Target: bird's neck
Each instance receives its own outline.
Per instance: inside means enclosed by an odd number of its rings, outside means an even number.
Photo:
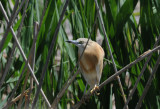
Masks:
[[[80,57],[84,49],[83,47],[79,48],[78,49],[78,53]],[[87,48],[87,47],[86,46],[86,48]]]

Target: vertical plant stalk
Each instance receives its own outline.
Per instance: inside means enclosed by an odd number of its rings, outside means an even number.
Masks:
[[[21,94],[22,94],[22,96],[25,91],[25,87],[26,89],[27,82],[29,75],[29,70],[28,70],[25,77],[25,80]],[[24,22],[24,18],[23,17],[25,17],[26,11],[28,4],[29,0],[26,0],[25,8],[24,9],[23,16],[22,18]],[[23,96],[22,97],[21,95],[20,100],[18,104],[18,109],[22,108],[21,107]],[[31,58],[30,60],[31,57],[30,54],[31,56],[32,51],[30,51],[28,59],[30,62]],[[22,28],[23,22],[21,22],[20,28]],[[17,35],[20,35],[20,31],[19,30]],[[34,44],[34,42],[32,46],[31,48],[32,48]],[[31,62],[30,63],[29,61],[30,65],[32,65]],[[32,50],[33,49],[31,49],[31,50]],[[25,0],[24,0],[24,1],[25,1]]]
[[[117,73],[117,68],[113,57],[111,49],[109,43],[106,32],[102,18],[100,14],[100,12],[97,0],[95,0],[95,2],[98,14],[99,19],[102,26],[103,32],[105,37],[105,41],[106,40],[109,51],[109,52],[111,56],[112,61],[115,73]],[[126,103],[126,99],[123,89],[120,79],[120,77],[119,76],[115,77],[117,78],[120,89],[120,91],[121,91],[124,102],[125,103]],[[128,109],[128,105],[127,108]]]
[[[150,86],[151,86],[151,83],[156,72],[158,68],[160,61],[160,54],[153,69],[152,73],[149,78],[149,80],[148,80],[143,92],[142,95],[139,100],[137,104],[135,109],[140,109],[142,102],[146,95]]]
[[[0,53],[7,37],[8,33],[9,33],[10,29],[11,26],[13,21],[15,20],[13,19],[16,14],[15,13],[18,7],[19,1],[20,0],[16,0],[15,5],[13,9],[13,11],[11,15],[10,20],[6,18],[4,18],[8,20],[6,20],[8,25],[7,24],[7,28],[5,34],[4,34],[2,39],[0,43]],[[1,11],[5,10],[2,8],[2,4],[0,1],[0,7]],[[9,21],[9,22],[8,23],[8,21]]]
[[[34,33],[33,38],[33,45],[34,43],[33,48],[33,52],[32,50],[33,54],[32,59],[31,58],[32,63],[30,64],[33,66],[31,66],[34,72],[35,60],[36,48],[37,34],[36,36],[38,27],[38,22],[34,22],[34,32],[33,35]],[[33,86],[33,79],[34,78],[30,77],[30,90],[28,96],[28,98],[26,100],[26,104],[25,108],[28,109],[29,108],[29,104],[30,96],[32,92]]]
[[[11,33],[12,33],[13,37],[15,39],[15,42],[16,42],[17,46],[20,51],[20,52],[27,66],[27,65],[31,73],[31,74],[37,85],[39,85],[39,83],[35,75],[34,75],[34,73],[31,68],[30,64],[27,62],[27,59],[22,49],[22,47],[20,46],[20,44],[16,36],[15,33],[12,27],[9,28],[11,29]],[[44,97],[44,99],[46,102],[47,103],[48,107],[51,107],[51,106],[42,89],[39,90],[41,91],[42,95]],[[7,15],[6,15],[5,11],[2,5],[0,5],[0,8],[2,8],[3,9],[2,12],[5,18],[7,18],[8,19]],[[0,3],[1,4],[1,2]],[[1,6],[2,6],[2,7]]]
[[[33,42],[30,53],[29,52],[28,60],[34,72],[34,66],[33,68],[35,56],[35,50],[36,46],[35,48],[36,45],[37,37],[34,37]],[[24,83],[22,91],[22,94],[23,95],[23,94],[25,91],[25,90],[27,83],[29,75],[29,72],[31,71],[27,70]],[[18,109],[21,109],[22,99],[23,101],[23,96],[22,95],[20,99],[20,100],[18,104]],[[35,26],[37,30],[38,25],[39,24],[34,23],[34,28]],[[34,36],[35,36],[35,35],[34,34]],[[33,86],[32,85],[32,87],[33,87]],[[30,88],[30,90],[31,90],[31,89]]]
[[[147,53],[145,52],[139,57],[135,60],[124,67],[116,73],[111,76],[102,83],[99,85],[99,90],[104,87],[105,85],[114,80],[115,80],[116,77],[124,72],[128,69],[131,68],[131,67],[139,62],[150,55],[154,52],[160,49],[160,46],[158,46],[156,47],[148,52]],[[84,103],[85,100],[87,100],[87,98],[91,96],[97,91],[98,91],[98,89],[95,89],[95,90],[92,94],[90,93],[86,95],[84,95],[80,101],[72,107],[74,108],[72,109],[76,109],[80,107],[79,106],[83,103]]]
[[[55,31],[51,44],[50,48],[49,49],[48,55],[46,61],[46,62],[43,68],[40,80],[40,84],[38,86],[36,94],[32,105],[32,109],[34,109],[39,95],[40,90],[42,86],[45,75],[45,73],[47,69],[48,63],[49,65],[49,60],[52,54],[53,48],[55,44],[59,30],[61,23],[63,19],[63,17],[64,15],[69,2],[69,0],[66,0],[65,4],[62,11],[60,18]]]
[[[123,109],[126,109],[126,107],[131,99],[131,97],[132,97],[134,93],[141,78],[145,70],[150,59],[152,55],[152,54],[148,56],[150,57],[147,57],[147,59],[142,69],[140,74],[137,79],[135,84],[131,92],[128,97],[127,102],[126,101],[125,105]],[[157,46],[160,39],[160,36],[159,36],[156,43],[154,44],[153,48],[155,48]]]

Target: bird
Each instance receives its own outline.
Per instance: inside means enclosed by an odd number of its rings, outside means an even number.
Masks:
[[[86,82],[90,87],[87,93],[91,92],[92,94],[95,89],[99,89],[98,85],[99,85],[102,73],[103,67],[103,59],[105,54],[103,49],[97,42],[93,41],[90,38],[89,40],[86,38],[79,38],[76,40],[69,40],[65,42],[71,43],[77,46],[78,48],[78,55],[80,70]],[[87,40],[88,42],[88,44],[87,43]],[[82,53],[82,58],[81,56]],[[85,49],[85,51],[84,49],[84,47]],[[83,53],[83,49],[84,51]],[[85,45],[86,47],[86,48],[85,47]],[[86,88],[85,89],[86,91]],[[86,45],[87,44],[87,45],[87,46]]]

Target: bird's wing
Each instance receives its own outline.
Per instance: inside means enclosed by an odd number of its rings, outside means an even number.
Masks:
[[[98,83],[97,85],[99,85],[99,84],[101,77],[101,75],[100,64],[100,60],[96,66],[97,77]]]
[[[99,46],[100,50],[99,48],[100,51],[97,53],[99,53],[99,57],[100,57],[98,62],[96,66],[97,77],[98,83],[99,84],[101,78],[103,66],[103,63],[104,53],[103,49]]]

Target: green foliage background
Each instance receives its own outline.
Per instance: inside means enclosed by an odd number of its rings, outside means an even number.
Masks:
[[[139,56],[149,49],[152,49],[160,31],[160,1],[158,0],[98,0],[101,13],[112,51],[118,70],[133,61]],[[96,40],[97,29],[99,29],[103,40],[104,38],[102,27],[97,19],[96,26],[93,27],[97,13],[94,0],[70,0],[69,4],[65,13],[52,54],[45,77],[43,85],[43,90],[51,104],[55,97],[69,77],[77,61],[77,48],[73,45],[64,42],[68,39],[68,34],[66,30],[69,29],[74,39],[84,37],[88,38],[90,34],[92,40]],[[42,69],[46,61],[50,45],[61,13],[64,5],[63,0],[48,0],[48,6],[41,26],[36,45],[35,74],[39,81]],[[26,15],[19,40],[26,56],[29,54],[33,39],[33,25],[34,21],[40,22],[40,20],[46,0],[30,0],[28,6]],[[115,98],[115,105],[117,109],[123,109],[124,104],[117,81],[112,81],[100,90],[100,95],[91,97],[90,101],[80,107],[82,109],[105,109],[112,108],[112,99],[113,93]],[[3,85],[0,91],[0,99],[4,93],[8,96],[5,100],[11,95],[6,92],[8,86],[12,91],[21,73],[25,63],[18,49],[17,48],[15,55],[14,60],[6,77]],[[59,108],[66,109],[68,104],[76,103],[82,97],[85,86],[85,80],[79,74],[70,86],[60,101],[58,106]],[[142,104],[142,108],[149,109],[160,109],[160,77],[159,75],[160,69],[158,69],[151,86]],[[142,78],[139,83],[133,97],[129,104],[129,109],[134,109],[141,95],[159,54],[157,51],[153,55]],[[125,82],[125,72],[120,75],[124,91],[127,98],[145,62],[145,59],[135,65],[130,69],[128,69],[131,81],[131,86],[129,89]],[[11,50],[14,39],[13,40],[11,32],[7,37],[3,50],[0,54],[0,71],[2,75]],[[101,81],[102,82],[112,75],[114,74],[113,65],[106,60]],[[9,18],[12,12],[12,3],[14,6],[15,0],[1,0]],[[105,52],[105,58],[111,61],[107,46],[105,40],[102,41],[102,46]],[[23,10],[22,9],[13,26],[15,31],[16,32],[21,20]],[[46,108],[46,104],[40,94],[37,104],[37,108]],[[0,26],[4,25],[4,32],[7,27],[5,19],[0,11],[0,19],[1,21]],[[15,97],[21,93],[24,82],[25,74],[18,88]],[[136,13],[133,12],[138,2],[140,2],[140,12]],[[35,87],[31,99],[33,100],[37,87],[34,83]],[[59,56],[61,61],[57,61],[57,51],[60,50]],[[7,102],[0,100],[0,108]],[[139,22],[136,21],[135,16],[140,16]],[[18,104],[14,104],[11,108],[16,108]],[[4,51],[7,55],[7,57],[3,57]],[[27,87],[31,86],[28,80]],[[1,37],[5,33],[0,33]],[[23,100],[23,105],[25,104],[25,100]],[[95,30],[91,33],[92,28]],[[68,25],[65,25],[66,21]]]

